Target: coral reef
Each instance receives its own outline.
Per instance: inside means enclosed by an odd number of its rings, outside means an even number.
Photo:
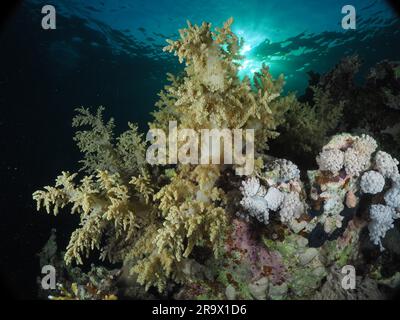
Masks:
[[[362,299],[382,296],[377,284],[391,283],[393,274],[385,275],[388,258],[379,251],[387,250],[391,259],[397,259],[396,245],[391,244],[389,236],[396,240],[395,225],[400,215],[400,178],[397,158],[382,150],[382,125],[370,126],[369,115],[357,120],[360,108],[348,94],[349,90],[359,90],[364,103],[369,97],[368,88],[377,89],[393,116],[398,116],[397,75],[392,74],[395,64],[383,63],[376,67],[363,88],[355,88],[352,79],[359,66],[358,57],[346,58],[331,72],[317,79],[304,97],[298,100],[293,93],[281,97],[284,78],[273,79],[265,65],[252,79],[238,77],[242,41],[231,30],[232,18],[214,30],[208,22],[179,30],[179,40],[170,40],[164,50],[177,56],[185,68],[180,75],[168,75],[169,84],[160,92],[149,128],[168,130],[171,121],[177,124],[177,129],[255,129],[255,170],[248,176],[233,175],[237,164],[151,164],[146,161],[146,142],[135,124],[128,123],[128,130],[115,138],[113,118],[105,122],[101,106],[94,115],[86,108],[78,108],[71,124],[78,129],[74,139],[83,156],[80,173],[62,172],[54,184],[32,194],[38,208],[55,215],[67,210],[79,216],[79,226],[72,234],[62,261],[56,256],[57,250],[54,235],[41,253],[41,264],[50,263],[65,271],[65,276],[51,295],[53,299],[97,299],[171,297],[179,299],[326,299],[335,298]],[[352,263],[362,274],[360,287],[356,293],[345,293],[335,282],[340,276],[338,269]],[[346,128],[354,124],[368,123],[366,133],[343,133],[327,138],[339,128]],[[318,168],[305,172],[289,159],[298,159],[299,155],[316,158],[308,168],[308,159],[300,163],[308,169]],[[98,263],[85,273],[79,266],[94,256],[98,252]],[[115,268],[110,270],[101,265],[105,259]],[[285,155],[272,152],[278,144]],[[354,111],[347,110],[346,106],[354,102],[356,106]],[[368,110],[376,106],[367,102]],[[389,79],[396,84],[387,86]],[[385,124],[393,123],[388,117]]]
[[[269,224],[269,216],[270,210],[278,213],[281,222],[288,225],[296,225],[296,220],[304,213],[306,204],[301,200],[302,186],[300,180],[300,172],[296,165],[290,161],[285,159],[276,159],[265,166],[266,172],[260,172],[260,178],[255,177],[251,177],[242,182],[241,192],[243,197],[240,203],[248,215],[244,212],[240,212],[239,216],[248,220],[248,216],[256,218],[259,221],[265,224]],[[267,188],[262,185],[260,179],[262,179],[267,184]]]
[[[267,192],[263,186],[261,186],[260,182],[257,178],[253,177],[246,181],[243,181],[242,185],[242,189],[243,199],[240,201],[245,210],[248,210],[250,216],[254,217],[261,222],[267,224],[269,220],[269,214],[270,204],[272,201],[272,206],[274,206],[276,201],[279,201],[279,197],[276,197],[276,199],[271,199],[271,195],[267,198]],[[276,189],[278,192],[280,191]]]
[[[361,170],[349,170],[345,162],[341,167],[334,170],[326,170],[325,166],[320,167],[320,172],[310,171],[309,175],[313,185],[311,197],[314,201],[314,209],[318,209],[322,200],[324,204],[322,215],[318,215],[309,223],[308,227],[323,223],[325,232],[329,234],[342,227],[345,218],[344,211],[344,202],[349,209],[354,209],[357,204],[357,195],[367,194],[375,195],[370,206],[369,215],[371,220],[368,227],[371,240],[375,245],[379,245],[380,249],[384,250],[381,239],[385,237],[386,232],[394,227],[394,219],[398,218],[398,194],[396,184],[398,173],[398,161],[387,153],[380,150],[373,156],[378,144],[369,136],[363,135],[359,137],[345,134],[334,137],[324,148],[340,148],[346,154],[352,150],[359,155],[356,159],[363,164],[350,166],[353,168],[357,167]],[[384,199],[387,205],[377,204]],[[386,178],[392,181],[387,183]],[[393,185],[389,190],[388,185]],[[383,196],[384,190],[388,190]],[[328,175],[324,171],[329,171]]]
[[[340,131],[356,134],[364,133],[374,137],[384,150],[390,150],[392,155],[398,158],[400,157],[400,132],[398,124],[400,120],[399,98],[400,94],[400,81],[399,72],[400,66],[398,61],[382,61],[378,63],[367,72],[363,82],[354,80],[359,76],[362,62],[359,56],[354,55],[343,58],[331,71],[321,75],[314,72],[309,72],[309,86],[303,96],[299,97],[299,102],[293,105],[286,116],[285,123],[277,128],[281,135],[271,144],[271,150],[281,157],[289,157],[297,162],[306,165],[301,169],[306,169],[313,164],[313,158],[328,140],[330,136]]]
[[[54,289],[46,290],[40,285],[39,296],[45,298],[52,300],[117,300],[116,292],[118,292],[117,281],[120,271],[119,269],[109,270],[101,266],[96,266],[92,264],[88,272],[84,272],[79,268],[66,265],[61,253],[57,251],[56,231],[54,228],[50,237],[45,245],[39,255],[41,267],[50,265],[56,268],[57,273],[57,281]],[[39,284],[42,280],[38,278],[37,280]]]
[[[303,102],[299,100],[292,104],[285,117],[285,122],[277,128],[281,135],[272,143],[271,149],[277,156],[284,157],[290,156],[299,163],[305,163],[307,167],[313,162],[312,158],[308,158],[307,156],[316,154],[321,148],[329,136],[333,134],[338,126],[343,112],[343,103],[334,101],[327,92],[313,85],[309,91],[313,91],[312,98],[307,101]]]
[[[114,120],[105,123],[102,118],[103,108],[99,108],[96,114],[91,114],[88,109],[80,108],[73,121],[73,126],[86,129],[77,132],[74,139],[84,156],[81,167],[87,174],[76,183],[77,174],[64,173],[57,178],[55,186],[34,193],[33,197],[39,208],[43,207],[56,215],[67,205],[71,205],[71,212],[80,214],[80,226],[72,235],[65,256],[66,264],[75,261],[80,265],[93,249],[100,250],[100,258],[132,265],[131,272],[137,275],[137,281],[147,287],[156,286],[161,293],[170,279],[181,283],[185,278],[181,268],[196,246],[203,246],[211,249],[217,257],[223,245],[228,216],[224,209],[225,195],[223,190],[216,185],[224,167],[215,165],[178,165],[173,168],[173,174],[162,168],[149,168],[145,161],[145,143],[134,124],[129,124],[129,129],[117,138],[113,136]],[[168,40],[169,44],[164,50],[175,53],[186,66],[183,74],[179,76],[169,75],[170,83],[160,94],[151,128],[167,128],[169,121],[176,120],[179,128],[204,129],[228,127],[232,129],[247,128],[257,129],[255,142],[259,152],[267,147],[266,142],[277,136],[275,129],[283,120],[283,114],[295,100],[295,95],[279,97],[284,79],[273,80],[266,67],[254,75],[253,83],[247,78],[240,80],[237,74],[241,40],[229,29],[234,20],[230,19],[223,26],[212,31],[210,24],[204,23],[200,26],[188,24],[188,28],[180,30],[180,39],[175,41]],[[160,174],[152,174],[151,170],[157,170]]]
[[[385,178],[378,172],[371,170],[372,171],[365,172],[361,178],[360,185],[362,192],[372,194],[376,194],[382,191],[384,187],[385,183]]]
[[[381,239],[386,235],[386,232],[394,227],[393,221],[396,216],[395,210],[388,206],[379,204],[377,205],[372,205],[370,209],[370,213],[371,221],[368,227],[371,240],[372,240],[375,245],[379,245],[381,250],[384,250]]]
[[[129,129],[115,139],[113,132],[115,125],[114,120],[110,119],[107,123],[104,123],[103,116],[104,107],[98,107],[96,114],[91,114],[89,109],[81,107],[76,110],[77,114],[73,119],[72,126],[76,128],[86,128],[86,130],[79,130],[75,133],[74,140],[83,155],[83,160],[79,161],[82,165],[82,170],[89,174],[94,174],[98,171],[107,171],[112,174],[118,173],[122,177],[129,177],[140,174],[140,169],[146,164],[145,153],[145,145],[143,141],[142,135],[138,133],[138,127],[134,124],[128,123]]]
[[[397,176],[399,174],[398,167],[397,167],[399,163],[397,159],[393,159],[389,154],[385,152],[380,151],[376,154],[375,161],[375,166],[378,171],[386,178],[393,178]]]
[[[344,154],[341,150],[337,149],[326,149],[321,152],[317,158],[317,162],[321,171],[329,171],[333,174],[337,174],[342,168],[344,164]]]
[[[366,278],[358,277],[356,281],[358,283],[357,287],[353,290],[344,290],[341,284],[342,276],[339,268],[333,268],[328,272],[327,281],[323,285],[320,291],[317,292],[311,299],[318,300],[383,300],[385,295],[381,292],[378,287],[378,283],[372,279]]]
[[[386,204],[391,207],[397,210],[398,212],[400,209],[400,188],[397,186],[393,186],[392,188],[385,193],[384,199]]]
[[[283,75],[275,81],[269,73],[268,67],[264,66],[260,71],[255,73],[252,81],[247,77],[241,80],[238,76],[239,63],[242,58],[239,53],[243,42],[230,30],[233,19],[229,19],[223,26],[212,31],[210,23],[204,23],[200,26],[192,26],[188,21],[188,28],[179,31],[180,39],[174,41],[168,40],[169,46],[165,47],[164,51],[173,52],[178,56],[180,62],[185,62],[184,74],[177,76],[169,75],[170,82],[160,94],[160,99],[155,106],[159,109],[153,113],[155,118],[149,127],[167,129],[169,121],[178,121],[178,128],[202,129],[225,128],[249,128],[256,129],[255,136],[256,151],[261,151],[267,147],[266,143],[271,139],[277,136],[276,127],[284,121],[283,115],[297,99],[293,94],[284,97],[280,97],[283,85]]]

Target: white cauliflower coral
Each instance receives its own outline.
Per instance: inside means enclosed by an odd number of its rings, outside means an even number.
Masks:
[[[277,182],[287,182],[291,180],[295,180],[300,178],[300,171],[297,166],[297,165],[290,161],[291,160],[283,159],[278,159],[274,161],[273,162],[269,169],[273,171],[276,171],[279,177]]]
[[[379,172],[371,170],[372,171],[365,172],[361,178],[360,185],[361,189],[364,193],[375,194],[376,194],[382,191],[384,187],[385,183],[385,178]]]
[[[292,192],[288,193],[285,193],[281,209],[279,213],[280,213],[280,219],[282,223],[289,223],[294,219],[295,219],[299,218],[304,211],[304,206],[297,192]]]
[[[252,177],[242,182],[241,190],[243,197],[240,203],[247,212],[249,216],[256,218],[259,221],[266,224],[269,222],[269,210],[277,211],[280,208],[286,218],[283,219],[288,222],[292,217],[297,217],[303,212],[300,210],[303,205],[300,200],[298,193],[292,191],[290,194],[281,192],[278,188],[274,187],[266,188],[262,186],[259,179],[254,177]],[[243,217],[245,215],[239,214]]]
[[[376,141],[372,137],[368,135],[363,134],[359,137],[356,137],[356,138],[353,145],[353,149],[357,151],[359,154],[369,158],[371,157],[372,153],[374,153],[378,146]]]
[[[352,148],[350,148],[345,151],[344,158],[344,165],[346,173],[347,174],[353,176],[359,176],[361,172],[365,170],[369,167],[370,161],[370,156],[368,156]]]
[[[396,186],[400,188],[400,174],[395,174],[397,175],[392,176],[392,180],[395,187]]]
[[[259,221],[266,224],[269,222],[269,212],[266,200],[260,197],[256,197],[254,198],[246,198],[242,199],[241,203],[243,207],[247,210],[250,216],[255,218]]]
[[[318,164],[321,171],[329,171],[334,174],[338,173],[342,168],[344,164],[344,152],[338,149],[327,149],[322,151],[316,159]]]
[[[347,177],[340,176],[338,185],[333,180],[321,185],[321,192],[316,188],[312,190],[311,196],[313,200],[324,199],[323,214],[314,218],[310,226],[315,225],[315,221],[323,224],[325,232],[330,233],[341,226],[343,218],[340,214],[343,210],[345,201],[349,208],[354,208],[358,202],[355,193],[359,187],[364,194],[377,194],[385,190],[385,184],[388,179],[392,179],[392,188],[384,194],[385,204],[374,205],[370,208],[371,220],[369,227],[371,240],[382,248],[381,240],[389,229],[393,227],[393,220],[400,217],[400,175],[397,165],[400,163],[386,152],[378,151],[375,157],[372,157],[378,147],[377,142],[369,135],[354,136],[346,133],[334,136],[323,148],[317,159],[320,171],[328,171],[336,175],[344,167]],[[315,182],[315,175],[311,172],[310,176]],[[342,181],[349,181],[349,184],[343,184]]]
[[[400,210],[400,187],[394,186],[392,188],[387,191],[384,197],[386,205],[387,205],[398,210]]]
[[[382,244],[382,240],[385,236],[388,230],[392,229],[394,226],[394,219],[397,218],[396,213],[394,209],[388,206],[378,204],[376,205],[372,205],[370,209],[370,215],[371,221],[368,226],[370,238],[375,245],[379,245],[381,251],[385,250]]]
[[[250,197],[259,196],[263,197],[266,193],[264,186],[262,186],[258,178],[254,177],[251,177],[241,182],[243,183],[242,184],[241,191],[244,197]]]
[[[274,187],[270,187],[267,192],[267,193],[264,198],[267,202],[268,206],[269,209],[274,211],[278,210],[282,203],[284,198],[284,194],[276,188]]]
[[[360,164],[359,159],[359,155],[354,149],[350,148],[349,149],[345,151],[344,158],[344,163],[346,174],[351,175],[357,175],[363,170],[363,166]]]
[[[375,158],[375,166],[378,171],[386,178],[391,178],[396,177],[399,173],[398,167],[399,161],[391,156],[391,155],[387,153],[382,151],[378,151]]]
[[[266,165],[266,173],[264,178],[269,188],[262,186],[258,177],[252,177],[242,182],[241,190],[243,197],[240,205],[247,211],[238,215],[248,220],[250,216],[266,224],[269,222],[269,210],[276,211],[280,210],[281,220],[287,222],[291,222],[295,218],[299,217],[304,210],[304,205],[300,199],[299,192],[301,192],[300,171],[298,167],[292,162],[286,159],[275,159]]]
[[[370,162],[371,156],[377,148],[377,142],[371,137],[364,134],[359,137],[355,137],[354,141],[352,146],[345,151],[345,158],[344,162],[346,173],[350,175],[358,176],[362,171],[366,170],[370,166]]]
[[[269,219],[269,212],[267,200],[264,198],[266,194],[266,190],[260,183],[259,179],[252,177],[242,182],[241,190],[243,197],[240,203],[244,209],[248,211],[249,215],[264,223],[268,223]]]

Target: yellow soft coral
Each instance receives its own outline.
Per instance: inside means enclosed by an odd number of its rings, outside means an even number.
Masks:
[[[115,138],[113,132],[115,125],[112,118],[105,124],[103,120],[104,107],[99,107],[96,114],[92,114],[87,108],[76,108],[77,115],[73,119],[72,123],[73,127],[79,128],[74,137],[79,149],[84,154],[84,159],[80,161],[83,170],[90,174],[94,174],[98,170],[107,171],[111,173],[119,173],[122,178],[130,177],[139,173],[146,163],[145,154],[145,143],[143,142],[142,135],[138,133],[138,128],[136,124],[128,123],[129,129],[119,136]]]
[[[165,216],[165,221],[156,238],[157,246],[160,250],[166,246],[168,246],[178,261],[183,257],[188,257],[194,246],[200,244],[209,246],[217,253],[221,245],[220,239],[216,235],[216,230],[220,230],[220,235],[222,235],[227,222],[227,217],[223,207],[216,204],[219,200],[222,206],[224,195],[223,191],[214,186],[217,175],[217,171],[213,173],[212,169],[204,170],[203,166],[197,166],[191,173],[184,170],[172,180],[170,184],[163,188],[154,197],[160,201],[160,208]]]
[[[143,171],[142,174],[137,177],[133,177],[129,183],[133,185],[143,199],[146,204],[149,204],[151,198],[154,193],[154,189],[151,185],[151,179],[149,175],[146,171]]]
[[[118,174],[112,175],[105,171],[98,171],[97,176],[87,176],[83,178],[80,185],[73,181],[76,175],[65,172],[57,178],[55,187],[45,187],[45,191],[36,191],[32,196],[37,202],[38,209],[44,206],[49,214],[52,211],[56,215],[60,209],[71,203],[71,212],[80,214],[81,222],[81,227],[74,231],[72,235],[65,255],[65,259],[68,264],[75,260],[82,265],[82,255],[87,257],[92,249],[101,249],[101,241],[103,235],[111,230],[114,238],[112,240],[128,241],[134,237],[142,218],[135,213],[136,202],[130,198],[127,187],[120,183],[120,179]],[[118,255],[118,251],[114,251],[116,246],[112,248],[106,246],[107,250],[103,249],[101,253],[102,257],[107,256],[112,262]]]
[[[274,81],[264,65],[262,70],[254,75],[253,86],[250,79],[246,77],[241,81],[238,76],[238,62],[242,57],[238,54],[242,44],[240,40],[230,29],[233,19],[229,19],[222,28],[211,29],[211,24],[204,23],[200,26],[188,24],[188,28],[179,31],[181,38],[175,41],[168,40],[169,46],[165,47],[165,51],[173,52],[178,56],[180,61],[186,63],[184,75],[180,77],[168,76],[170,82],[160,94],[160,99],[156,105],[160,109],[154,113],[155,121],[149,125],[154,128],[168,129],[168,121],[174,120],[178,122],[178,128],[204,129],[223,128],[235,129],[246,128],[256,129],[256,147],[265,148],[268,139],[276,137],[275,129],[283,120],[282,116],[294,98],[294,95],[283,98],[279,97],[283,84],[283,78]]]
[[[179,282],[185,279],[182,273],[182,266],[196,245],[208,247],[212,249],[217,256],[223,245],[224,234],[227,227],[227,215],[222,206],[224,202],[224,192],[214,185],[219,176],[219,166],[199,166],[193,167],[186,165],[180,168],[178,174],[173,176],[171,182],[162,188],[154,196],[154,202],[158,204],[161,215],[165,218],[156,230],[153,225],[152,231],[145,234],[147,241],[139,240],[131,254],[133,258],[142,257],[135,265],[132,271],[138,274],[138,281],[148,287],[155,284],[162,291],[166,284],[167,276]]]
[[[238,76],[238,62],[241,58],[240,53],[241,42],[230,29],[233,19],[229,19],[222,28],[217,28],[212,32],[210,24],[204,22],[201,26],[191,25],[188,21],[188,28],[180,30],[180,39],[176,41],[168,40],[169,45],[163,50],[175,53],[186,65],[184,74],[179,77],[169,74],[168,78],[170,82],[160,94],[160,100],[156,105],[159,109],[154,114],[154,120],[149,127],[167,130],[169,121],[177,121],[178,128],[203,129],[226,128],[232,129],[251,128],[256,130],[256,144],[261,150],[265,147],[268,139],[276,136],[275,128],[282,120],[282,116],[292,98],[279,98],[284,79],[273,80],[266,67],[254,75],[254,84],[247,78],[240,80]],[[216,185],[224,167],[217,165],[178,165],[170,183],[163,187],[153,196],[164,219],[153,240],[157,251],[151,250],[134,269],[139,275],[139,282],[146,284],[155,284],[162,287],[165,283],[160,275],[154,276],[154,269],[163,270],[177,280],[180,276],[174,273],[180,268],[170,266],[182,262],[189,257],[194,247],[198,245],[210,247],[217,256],[223,243],[228,217],[224,208],[226,204],[224,192]]]
[[[114,123],[112,119],[104,124],[101,107],[94,115],[84,108],[78,108],[78,114],[73,120],[73,126],[81,128],[75,135],[75,140],[84,156],[82,169],[88,174],[78,183],[74,182],[78,175],[65,172],[57,179],[55,187],[47,187],[33,194],[39,208],[43,207],[49,212],[56,214],[67,205],[72,205],[71,212],[80,214],[80,227],[72,233],[65,257],[68,264],[74,260],[83,264],[83,256],[88,256],[91,250],[99,249],[101,258],[108,258],[111,262],[122,261],[136,276],[137,281],[147,287],[156,286],[161,293],[170,279],[180,283],[188,278],[183,273],[184,265],[197,245],[210,248],[217,257],[223,245],[229,217],[226,211],[227,196],[218,183],[224,171],[233,165],[195,165],[179,164],[173,168],[149,168],[145,161],[145,143],[134,124],[129,124],[129,130],[115,139],[113,135]],[[204,23],[200,26],[188,24],[188,28],[180,30],[180,40],[168,40],[169,45],[163,50],[175,53],[186,66],[182,76],[167,75],[170,82],[160,94],[151,128],[168,130],[169,121],[177,121],[178,128],[193,129],[255,129],[255,142],[258,152],[267,147],[267,141],[277,135],[275,129],[283,120],[283,114],[292,102],[294,96],[280,97],[284,78],[273,79],[265,66],[255,75],[252,82],[246,76],[242,81],[238,76],[241,41],[230,29],[234,19],[229,19],[223,26],[212,31],[210,24]]]

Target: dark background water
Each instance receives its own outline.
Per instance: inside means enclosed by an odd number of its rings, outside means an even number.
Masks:
[[[79,154],[72,141],[73,132],[71,122],[76,106],[107,106],[105,117],[113,116],[120,125],[118,130],[124,130],[128,120],[139,123],[143,131],[159,92],[163,84],[167,66],[140,54],[134,59],[124,51],[114,52],[101,33],[87,27],[84,20],[78,17],[57,17],[61,33],[44,32],[39,28],[42,14],[24,3],[8,21],[0,36],[1,47],[0,62],[0,104],[1,108],[0,125],[0,173],[0,200],[2,221],[0,225],[1,243],[0,274],[12,295],[25,298],[36,297],[36,278],[40,273],[36,254],[48,239],[51,227],[67,231],[65,238],[59,231],[60,248],[65,248],[69,234],[79,220],[72,216],[63,216],[59,219],[36,212],[31,193],[45,185],[53,184],[55,177],[63,170],[76,171]],[[75,43],[72,38],[77,35],[83,39]],[[61,31],[67,25],[68,31]],[[69,49],[72,42],[74,50]]]
[[[63,170],[75,171],[80,156],[72,140],[71,120],[76,107],[105,105],[105,115],[115,117],[118,131],[125,130],[127,121],[138,122],[144,132],[158,93],[165,83],[165,72],[177,72],[182,68],[173,57],[162,53],[165,37],[176,37],[176,30],[184,26],[186,18],[198,23],[205,19],[218,25],[232,15],[236,20],[234,30],[247,39],[246,63],[241,73],[249,74],[263,62],[269,63],[273,74],[284,72],[287,76],[287,90],[303,91],[307,81],[306,71],[312,70],[324,72],[337,63],[342,56],[358,52],[365,61],[365,69],[381,59],[399,60],[400,46],[400,34],[399,21],[385,1],[353,1],[360,19],[356,32],[340,30],[341,6],[348,3],[341,1],[304,1],[300,3],[289,1],[142,1],[23,1],[1,26],[0,35],[0,239],[0,277],[6,286],[2,293],[21,298],[36,298],[36,277],[40,275],[37,253],[49,237],[51,228],[57,227],[59,247],[65,248],[71,231],[76,227],[77,217],[62,213],[56,218],[37,212],[31,194],[42,186],[52,184],[56,176]],[[57,9],[57,30],[47,31],[41,29],[41,7],[45,4],[54,4]]]

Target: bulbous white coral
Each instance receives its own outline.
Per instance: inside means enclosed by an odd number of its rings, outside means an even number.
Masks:
[[[400,174],[396,174],[392,176],[393,185],[396,187],[400,188]]]
[[[283,193],[274,187],[269,188],[267,192],[263,185],[261,185],[259,179],[252,177],[242,182],[241,190],[243,197],[240,203],[244,209],[248,211],[249,215],[255,218],[261,222],[267,224],[269,220],[269,210],[278,210],[281,205],[283,201],[284,197]]]
[[[254,197],[250,198],[243,198],[241,202],[242,206],[247,210],[249,215],[255,218],[259,221],[266,224],[269,222],[269,212],[266,200],[264,198],[258,197]]]
[[[285,193],[280,213],[280,219],[282,223],[288,223],[292,221],[294,219],[299,218],[304,211],[304,206],[300,199],[299,194],[296,192]]]
[[[386,193],[384,197],[386,204],[387,205],[398,210],[400,210],[400,187],[395,186],[386,192]]]
[[[359,137],[356,137],[356,138],[353,145],[354,150],[355,150],[361,155],[363,155],[369,158],[371,157],[372,153],[376,150],[378,146],[376,140],[372,138],[372,137],[368,135],[363,134]]]
[[[342,168],[344,164],[344,154],[345,153],[340,150],[336,149],[327,149],[322,151],[316,159],[318,164],[321,171],[329,171],[334,174],[338,173]]]
[[[364,193],[375,194],[376,194],[382,191],[384,187],[385,183],[385,179],[379,172],[371,170],[372,171],[365,172],[361,178],[360,185],[361,189]]]
[[[394,209],[388,206],[379,204],[375,205],[372,205],[370,209],[370,215],[371,221],[368,226],[370,238],[375,245],[379,245],[381,251],[385,250],[382,244],[382,240],[385,236],[387,231],[394,227],[394,220],[396,217],[396,213]]]
[[[358,176],[361,172],[367,169],[370,165],[370,160],[372,153],[376,151],[377,146],[377,142],[371,137],[364,134],[359,137],[355,137],[354,141],[352,146],[345,151],[345,156],[344,163],[345,169],[347,174],[352,175]]]
[[[333,173],[337,173],[342,167],[342,160],[343,158],[343,164],[348,175],[353,175],[358,176],[360,173],[368,168],[370,164],[370,160],[372,153],[377,149],[377,142],[371,137],[364,134],[360,136],[353,136],[350,134],[345,133],[336,135],[326,144],[317,160],[320,166],[320,170],[330,171]],[[344,156],[342,157],[342,152],[344,152]]]
[[[261,222],[268,223],[269,219],[269,215],[268,204],[264,197],[266,194],[265,188],[261,185],[259,179],[252,177],[242,182],[241,190],[243,197],[240,203],[244,209],[248,211],[249,215],[254,217]]]
[[[284,198],[284,194],[276,188],[274,187],[270,187],[268,190],[268,191],[264,198],[267,202],[268,207],[269,209],[274,211],[278,210],[282,203]]]
[[[300,171],[297,166],[297,165],[292,162],[292,161],[285,159],[276,159],[278,160],[274,160],[269,169],[270,170],[278,172],[279,180],[278,182],[287,182],[291,180],[295,180],[300,178]]]
[[[368,168],[370,163],[370,155],[368,155],[361,153],[355,149],[351,148],[350,148],[345,151],[344,160],[344,165],[346,173],[346,174],[354,176],[358,176],[360,173]]]
[[[388,178],[392,178],[398,175],[399,171],[397,166],[399,163],[399,161],[391,156],[391,155],[385,152],[381,151],[380,151],[376,153],[375,162],[375,166],[378,171],[385,177]]]
[[[259,179],[255,177],[251,177],[241,182],[243,183],[242,184],[241,191],[244,197],[252,197],[257,196],[264,197],[266,193],[265,187],[261,185]]]

